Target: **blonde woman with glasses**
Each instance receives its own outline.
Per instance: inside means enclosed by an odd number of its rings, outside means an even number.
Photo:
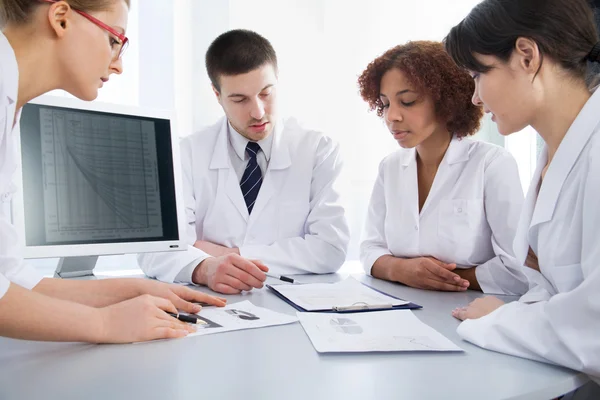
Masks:
[[[15,189],[11,182],[17,165],[16,145],[21,107],[30,100],[51,90],[62,89],[83,100],[93,100],[112,74],[121,74],[123,69],[121,57],[128,43],[126,32],[129,7],[129,0],[0,0],[0,22],[2,29],[0,36],[0,192],[5,203],[0,209],[0,328],[0,336],[34,340],[102,342],[129,342],[181,337],[193,331],[189,325],[169,316],[167,312],[177,313],[177,309],[189,312],[198,312],[201,308],[192,302],[201,301],[220,306],[225,304],[223,299],[203,294],[188,288],[140,279],[116,279],[92,281],[69,281],[38,276],[34,270],[24,264],[19,249],[17,236],[6,211],[6,202]],[[210,258],[207,262],[220,262]]]

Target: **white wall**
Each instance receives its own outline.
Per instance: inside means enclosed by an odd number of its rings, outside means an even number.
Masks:
[[[301,119],[306,125],[323,131],[341,143],[346,159],[344,175],[346,204],[352,231],[349,258],[357,260],[359,237],[370,193],[380,159],[398,148],[380,119],[367,111],[367,106],[358,96],[357,77],[370,61],[392,46],[411,40],[442,40],[451,27],[463,18],[479,0],[373,0],[367,1],[329,0],[179,0],[139,0],[133,2],[128,33],[132,43],[124,58],[125,73],[112,79],[101,92],[99,100],[155,108],[174,109],[178,119],[178,134],[184,137],[214,122],[223,114],[211,89],[204,65],[204,55],[212,40],[229,29],[240,28],[255,30],[270,40],[278,53],[280,72],[279,94],[281,113]],[[499,135],[493,122],[486,116],[478,139],[506,146],[516,158],[519,165],[522,185],[527,189],[535,164],[537,142],[531,130],[504,138]]]

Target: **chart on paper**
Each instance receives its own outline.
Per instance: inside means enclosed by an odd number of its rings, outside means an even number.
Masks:
[[[46,238],[48,242],[57,242],[83,240],[124,239],[132,237],[154,237],[162,235],[162,227],[155,132],[153,122],[135,120],[122,117],[84,114],[75,111],[40,109],[41,140],[42,144]]]

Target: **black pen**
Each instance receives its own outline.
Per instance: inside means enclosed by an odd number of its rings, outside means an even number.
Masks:
[[[276,279],[286,282],[294,284],[295,283],[300,283],[289,277],[281,275],[277,275],[269,273],[265,273],[266,275],[267,276]]]
[[[195,315],[181,314],[176,314],[169,312],[167,312],[167,314],[183,322],[185,322],[193,324],[205,324],[207,323]]]

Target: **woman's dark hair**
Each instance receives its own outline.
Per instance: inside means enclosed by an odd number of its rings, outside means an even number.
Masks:
[[[220,89],[219,79],[221,75],[229,76],[247,73],[264,65],[270,63],[277,72],[277,59],[275,51],[269,41],[260,35],[252,31],[239,29],[226,32],[217,37],[211,44],[208,49],[205,58],[207,72],[213,86],[219,91]]]
[[[422,41],[414,41],[392,48],[371,62],[359,77],[358,82],[361,97],[368,103],[371,110],[375,110],[378,116],[383,116],[384,107],[380,97],[380,88],[383,75],[388,71],[395,68],[403,72],[410,83],[420,92],[431,97],[435,105],[435,114],[440,120],[445,121],[448,131],[459,137],[463,137],[474,134],[478,131],[483,113],[482,108],[474,105],[471,100],[475,87],[474,81],[468,73],[453,63],[440,42]]]
[[[492,55],[505,62],[509,60],[519,37],[529,38],[537,43],[542,57],[550,58],[576,77],[586,79],[588,62],[600,62],[600,52],[592,50],[599,48],[599,38],[592,9],[586,0],[484,0],[473,9],[466,18],[453,28],[444,40],[446,49],[452,58],[459,66],[472,71],[483,73],[489,71],[490,67],[482,64],[475,58],[475,54]]]

